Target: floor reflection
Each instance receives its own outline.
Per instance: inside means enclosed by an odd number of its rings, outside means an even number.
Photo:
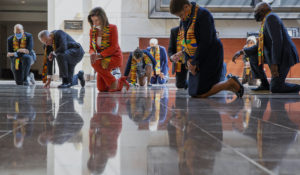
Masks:
[[[296,95],[247,95],[242,99],[237,99],[232,93],[223,93],[208,99],[196,99],[190,98],[185,90],[180,90],[170,87],[135,88],[126,93],[97,93],[93,83],[84,89],[73,89],[61,90],[55,89],[45,90],[38,86],[29,88],[0,85],[0,121],[0,174],[6,175],[36,174],[59,175],[63,174],[82,175],[98,174],[107,175],[203,175],[218,174],[227,175],[253,174],[257,175],[272,174],[297,174],[300,170],[300,145],[298,139],[300,120],[300,96]]]
[[[136,91],[133,91],[130,96],[126,103],[127,107],[128,115],[131,120],[134,121],[140,130],[145,130],[156,131],[164,128],[164,124],[166,121],[167,116],[168,112],[168,103],[169,99],[168,94],[168,90],[165,86],[164,88],[161,88],[150,91],[145,92],[145,97],[143,98],[136,96]]]
[[[89,139],[89,147],[90,157],[87,164],[88,168],[92,174],[99,174],[103,173],[107,164],[108,160],[116,155],[118,144],[118,138],[120,133],[122,129],[122,119],[120,115],[118,115],[119,109],[119,105],[118,98],[104,98],[98,95],[97,100],[97,110],[94,115],[90,122]],[[100,113],[105,110],[109,112],[105,113]]]

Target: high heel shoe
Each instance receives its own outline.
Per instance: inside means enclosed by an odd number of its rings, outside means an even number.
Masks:
[[[107,92],[117,92],[122,90],[123,88],[123,83],[122,79],[119,79],[118,82],[117,88],[115,89],[111,89]]]
[[[127,91],[130,89],[130,85],[128,81],[127,82],[127,77],[122,77],[122,80],[124,84],[123,85],[125,84],[126,88],[126,92]]]

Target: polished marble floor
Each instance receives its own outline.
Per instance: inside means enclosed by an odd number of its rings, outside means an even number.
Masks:
[[[266,175],[271,174],[294,175],[300,174],[300,143],[298,138],[300,121],[300,94],[270,94],[266,92],[255,94],[247,90],[243,99],[238,99],[231,93],[224,92],[208,99],[190,99],[185,90],[178,90],[172,85],[161,87],[131,89],[128,93],[102,93],[98,94],[94,83],[89,83],[86,88],[75,87],[71,89],[61,90],[54,88],[45,91],[39,84],[34,87],[16,87],[12,83],[0,82],[0,175],[87,175],[91,174],[116,175],[244,175]]]

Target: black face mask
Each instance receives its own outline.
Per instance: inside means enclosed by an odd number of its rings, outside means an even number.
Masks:
[[[254,16],[257,22],[261,22],[263,19],[263,15],[260,13],[255,13],[255,15]]]

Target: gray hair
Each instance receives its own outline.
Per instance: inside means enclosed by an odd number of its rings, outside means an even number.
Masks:
[[[41,42],[42,40],[41,39],[46,36],[48,37],[50,34],[48,30],[44,30],[40,32],[39,31],[38,38]]]
[[[150,44],[158,45],[158,40],[155,38],[153,38],[150,40]]]
[[[16,30],[17,28],[23,31],[24,31],[24,29],[23,25],[19,24],[16,24],[14,27],[14,33],[16,33]]]

